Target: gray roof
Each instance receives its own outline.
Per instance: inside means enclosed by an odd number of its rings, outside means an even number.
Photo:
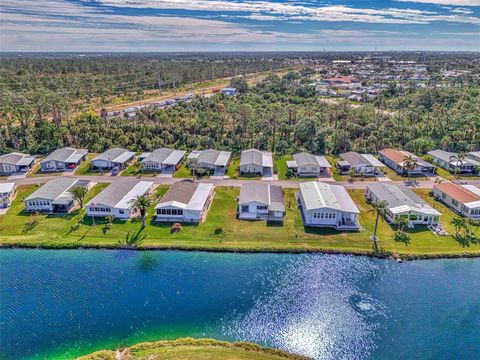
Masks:
[[[272,153],[268,152],[263,152],[259,150],[253,149],[243,150],[241,154],[240,166],[248,164],[253,164],[262,166],[267,167],[273,167]]]
[[[380,167],[385,166],[370,154],[362,154],[355,152],[350,151],[345,153],[340,154],[340,157],[344,160],[348,162],[350,166],[368,165],[376,167]]]
[[[348,193],[343,186],[324,183],[316,181],[300,182],[300,193],[306,208],[306,210],[312,210],[324,208],[332,209],[352,213],[359,213],[359,211]]]
[[[98,161],[96,160],[105,161],[109,161],[113,162],[122,163],[126,161],[132,157],[135,156],[135,153],[123,148],[111,148],[94,158],[92,161]]]
[[[421,205],[427,206],[429,204],[421,198],[411,190],[404,187],[397,186],[392,184],[388,184],[383,182],[379,182],[377,183],[369,184],[367,187],[376,197],[387,202],[389,208],[394,208],[399,206],[408,205],[412,207],[417,207]]]
[[[154,162],[169,165],[175,165],[179,163],[183,158],[186,152],[182,150],[178,150],[167,148],[162,148],[154,150],[140,162]]]
[[[150,188],[153,184],[153,182],[144,181],[140,181],[133,179],[125,179],[127,180],[116,181],[115,184],[111,184],[91,200],[87,205],[88,206],[91,204],[99,204],[110,207],[115,207],[125,199],[130,192],[132,198],[133,196],[144,194],[146,189]],[[134,190],[138,188],[138,191]]]
[[[331,167],[331,166],[324,156],[319,156],[311,154],[311,153],[302,152],[293,155],[293,158],[297,166],[307,166],[305,165],[313,166],[317,166],[327,168]]]
[[[268,183],[256,182],[253,181],[242,184],[239,197],[239,204],[241,204],[253,202],[257,202],[268,206],[269,210],[276,211],[285,211],[283,197],[283,191],[281,186],[266,184]]]
[[[198,156],[196,156],[197,162],[202,163],[206,163],[211,164],[217,166],[226,166],[231,156],[231,152],[226,151],[222,151],[211,149],[207,149],[209,150],[203,150],[198,153]]]
[[[433,157],[437,158],[447,163],[449,163],[455,165],[457,164],[457,160],[451,158],[458,156],[458,153],[445,151],[444,150],[436,149],[438,150],[433,150],[426,153]],[[480,165],[480,163],[470,158],[466,158],[460,162],[463,164],[465,164]]]
[[[180,182],[175,182],[167,191],[162,198],[160,202],[164,203],[172,201],[176,201],[182,203],[188,204],[193,195],[198,187],[198,183],[195,183],[191,181],[184,181]]]
[[[32,156],[28,154],[19,153],[17,152],[7,154],[3,155],[0,156],[0,163],[3,163],[13,165],[22,166],[29,165],[34,162],[36,156]]]
[[[47,200],[54,201],[61,197],[71,200],[72,196],[68,190],[76,186],[85,186],[90,182],[87,180],[81,180],[72,178],[64,177],[59,177],[49,181],[44,185],[26,198],[25,200],[39,199],[43,199]]]
[[[42,163],[50,161],[69,162],[76,163],[84,156],[89,152],[85,149],[77,149],[69,147],[63,147],[65,148],[58,149],[54,151],[45,158]]]

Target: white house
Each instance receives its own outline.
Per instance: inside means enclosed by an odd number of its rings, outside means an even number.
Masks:
[[[69,147],[58,149],[48,155],[45,159],[40,162],[41,170],[45,172],[50,171],[64,171],[68,169],[73,169],[77,167],[80,163],[86,159],[86,155],[88,154],[88,150],[84,149],[77,149]]]
[[[292,170],[295,175],[300,176],[317,176],[322,173],[326,173],[330,171],[331,166],[327,159],[323,156],[314,155],[309,153],[302,152],[293,155],[293,160],[287,162],[287,167]]]
[[[141,195],[150,194],[153,189],[154,182],[148,181],[141,181],[130,179],[116,182],[110,185],[88,203],[85,207],[87,210],[87,216],[104,217],[111,215],[118,219],[128,219],[137,215],[138,213],[137,209],[132,205],[132,201],[138,196]]]
[[[133,161],[135,157],[135,153],[130,151],[126,149],[118,148],[112,148],[99,155],[92,160],[91,163],[92,170],[96,170],[100,171],[105,170],[110,170],[116,167],[124,169]]]
[[[18,153],[17,151],[13,153],[6,154],[4,155],[0,155],[0,175],[10,175],[16,173],[26,173],[31,169],[35,162],[35,157],[28,154]]]
[[[426,175],[424,176],[435,175],[436,167],[417,156],[407,151],[398,150],[394,149],[384,149],[379,152],[380,156],[380,160],[396,172],[401,175]],[[414,166],[409,169],[405,166],[406,160],[407,158],[411,158],[414,162]]]
[[[382,163],[371,154],[362,154],[355,152],[347,152],[340,154],[342,161],[337,161],[337,166],[342,173],[347,173],[351,170],[354,170],[354,175],[359,176],[374,176],[380,173],[380,168],[386,166]]]
[[[243,150],[241,154],[240,165],[240,174],[245,175],[273,176],[273,158],[271,152],[263,152],[255,149]]]
[[[155,220],[167,222],[185,222],[198,223],[202,222],[207,212],[213,196],[213,184],[203,183],[196,183],[189,181],[181,181],[173,184],[165,194],[155,208]]]
[[[190,168],[195,165],[198,167],[212,171],[213,174],[220,175],[224,175],[226,171],[231,160],[231,152],[226,151],[222,151],[211,149],[207,149],[209,150],[193,151],[188,155],[187,160],[187,164]]]
[[[242,184],[239,197],[238,198],[238,215],[239,219],[252,220],[283,221],[285,213],[285,209],[283,197],[283,191],[281,187],[276,185],[271,185],[266,183],[256,182],[250,182]]]
[[[28,212],[64,213],[69,213],[78,205],[71,192],[72,189],[76,187],[85,187],[90,190],[90,181],[81,179],[76,179],[68,177],[59,177],[49,181],[39,189],[30,195],[25,200],[25,210]]]
[[[448,171],[453,172],[457,169],[461,173],[473,173],[476,166],[480,166],[480,162],[477,161],[473,158],[467,158],[459,161],[457,158],[459,154],[458,153],[443,151],[445,150],[432,150],[427,153],[432,157],[434,163]]]
[[[361,228],[358,222],[358,216],[360,212],[343,186],[339,185],[335,185],[314,181],[299,183],[298,201],[304,225],[318,227],[332,227],[339,230],[357,230]]]
[[[441,201],[458,213],[463,216],[474,219],[480,219],[480,188],[473,185],[464,185],[449,183],[442,183],[433,185],[433,192],[436,199]]]
[[[15,183],[0,183],[0,208],[4,208],[9,207],[11,203],[15,197],[16,193],[16,188]]]
[[[185,151],[166,148],[161,148],[155,150],[146,156],[141,162],[145,170],[150,171],[154,171],[159,172],[167,170],[171,171],[175,171],[180,166],[183,159],[186,153]]]
[[[381,201],[385,201],[387,205],[383,214],[385,218],[389,223],[393,223],[399,218],[406,218],[409,222],[408,226],[413,228],[416,225],[437,225],[441,216],[440,212],[435,209],[409,189],[380,181],[379,183],[369,184],[366,189],[365,193],[367,200],[371,203],[377,203]]]
[[[475,151],[473,152],[469,152],[468,154],[468,158],[477,162],[480,163],[480,151]]]

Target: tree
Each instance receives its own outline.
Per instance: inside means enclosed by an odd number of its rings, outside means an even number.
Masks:
[[[395,220],[395,224],[398,228],[397,232],[403,232],[406,226],[407,227],[409,223],[409,221],[407,217],[397,217]]]
[[[457,179],[457,175],[461,172],[460,167],[463,163],[466,158],[467,158],[467,154],[463,152],[459,152],[461,153],[451,155],[449,159],[451,161],[455,161],[456,166],[454,171],[454,175],[455,179]]]
[[[77,201],[81,209],[82,207],[83,209],[83,204],[85,199],[88,192],[88,190],[86,187],[78,186],[74,186],[70,191],[71,194],[75,201]]]
[[[139,210],[142,220],[142,228],[146,228],[146,221],[147,209],[152,205],[152,201],[150,197],[149,196],[144,194],[145,195],[139,195],[132,199],[130,203],[132,206]]]
[[[230,81],[230,86],[236,89],[237,89],[238,92],[242,94],[247,92],[249,87],[248,88],[248,83],[246,77],[244,76],[240,76],[242,77],[236,77],[232,78],[231,83]]]
[[[414,155],[409,155],[403,158],[403,165],[407,171],[407,177],[409,182],[411,182],[411,171],[415,169],[417,165],[417,162],[413,156]]]
[[[455,233],[456,237],[459,237],[460,235],[460,231],[463,229],[467,230],[467,222],[465,218],[461,217],[456,217],[452,219],[450,223],[455,229]]]
[[[372,239],[374,243],[374,246],[375,252],[378,252],[378,240],[377,236],[378,224],[381,213],[383,215],[384,210],[387,208],[388,204],[386,201],[383,200],[372,204],[372,208],[367,212],[376,212],[376,217],[373,236]]]

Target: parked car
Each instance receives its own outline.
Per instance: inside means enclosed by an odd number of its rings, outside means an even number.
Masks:
[[[111,175],[114,176],[118,175],[120,171],[120,168],[118,167],[114,167],[111,171]]]

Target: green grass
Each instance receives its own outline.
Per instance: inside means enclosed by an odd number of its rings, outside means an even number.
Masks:
[[[178,178],[193,178],[192,174],[191,174],[190,170],[186,165],[186,161],[182,163],[181,167],[177,170],[175,172],[173,175],[173,177]]]
[[[75,175],[90,175],[88,174],[98,175],[101,173],[97,172],[90,172],[90,163],[92,159],[96,157],[99,153],[88,153],[87,156],[86,160],[79,165],[75,171]]]
[[[277,172],[279,181],[280,180],[286,180],[287,162],[293,159],[293,155],[285,155],[276,159],[274,164],[276,172]]]
[[[242,342],[232,343],[210,339],[202,339],[182,338],[184,339],[158,341],[158,342],[141,343],[131,346],[128,350],[128,358],[134,360],[160,359],[165,360],[267,360],[307,360],[306,357],[295,355],[279,350],[265,348],[253,343]],[[115,351],[103,350],[80,358],[77,360],[115,360]]]
[[[324,251],[358,253],[367,254],[372,252],[372,245],[369,238],[373,231],[375,214],[367,211],[372,207],[365,202],[363,190],[349,190],[351,195],[361,211],[360,218],[362,230],[358,232],[339,232],[332,229],[305,228],[296,205],[294,189],[286,189],[285,194],[286,217],[282,225],[271,225],[261,221],[246,221],[236,219],[237,198],[240,189],[233,187],[217,187],[215,197],[205,222],[199,225],[184,225],[180,232],[171,234],[169,224],[150,222],[154,212],[154,204],[149,208],[147,226],[137,237],[146,239],[135,244],[143,248],[162,248],[263,251]],[[103,220],[98,219],[99,226],[92,227],[90,218],[84,218],[84,223],[75,231],[71,232],[71,226],[84,216],[84,210],[65,216],[51,216],[41,215],[37,226],[29,231],[23,231],[30,216],[22,212],[24,208],[22,199],[34,191],[36,186],[20,186],[18,195],[6,215],[0,216],[0,243],[6,245],[42,246],[49,247],[77,247],[81,246],[106,247],[117,247],[132,243],[126,239],[140,230],[140,221],[136,219],[127,221],[116,221],[107,232],[103,232]],[[413,257],[450,255],[455,256],[476,254],[480,256],[480,244],[463,247],[451,236],[436,236],[425,227],[410,231],[411,240],[409,244],[399,243],[393,239],[394,229],[385,222],[380,222],[378,236],[380,240],[379,244],[385,251]],[[449,222],[455,215],[452,211],[428,196],[428,190],[415,190],[424,198],[435,206],[442,214],[441,221],[448,233],[453,234],[453,229]],[[165,185],[156,189],[156,198],[161,197],[167,189]],[[91,193],[96,191],[106,184],[98,184]],[[222,229],[221,234],[215,234],[216,227]]]
[[[128,168],[123,171],[122,171],[120,176],[141,176],[146,177],[148,176],[153,177],[158,175],[157,173],[149,171],[142,171],[142,168],[140,163],[139,162],[135,162],[128,167]]]
[[[240,163],[240,159],[233,159],[228,169],[227,175],[232,179],[249,180],[257,180],[261,178],[262,177],[256,176],[241,176],[238,171],[238,170]]]

